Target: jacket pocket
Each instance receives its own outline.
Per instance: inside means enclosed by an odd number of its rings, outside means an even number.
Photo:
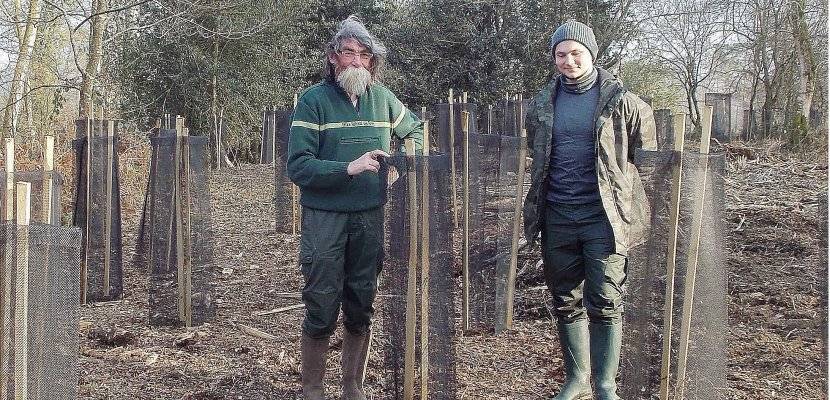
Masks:
[[[380,149],[380,140],[376,137],[342,137],[339,141],[336,154],[336,161],[346,162],[350,162],[355,160],[364,154],[369,151]]]

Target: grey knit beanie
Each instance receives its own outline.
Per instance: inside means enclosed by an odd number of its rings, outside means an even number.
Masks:
[[[560,42],[567,40],[573,40],[579,42],[587,48],[591,54],[593,59],[596,60],[598,51],[598,47],[594,33],[592,29],[586,25],[575,20],[571,19],[558,27],[551,37],[550,48],[552,52]]]

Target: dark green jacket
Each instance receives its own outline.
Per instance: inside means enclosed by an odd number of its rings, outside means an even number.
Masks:
[[[379,84],[372,84],[366,93],[358,98],[358,108],[354,107],[347,95],[334,81],[327,80],[310,87],[300,94],[294,113],[289,136],[287,171],[289,178],[300,188],[302,205],[321,210],[344,212],[363,211],[381,206],[384,198],[378,174],[368,172],[350,177],[347,173],[347,165],[368,151],[379,149],[389,152],[392,134],[401,139],[411,137],[420,149],[423,135],[422,122],[400,102],[391,91]]]
[[[633,163],[635,149],[639,147],[651,150],[656,149],[656,133],[652,109],[636,95],[626,91],[621,82],[603,69],[599,69],[598,81],[600,93],[595,124],[597,150],[596,169],[602,203],[613,230],[617,253],[626,254],[627,250],[643,242],[649,229],[650,209],[638,172]],[[534,97],[529,105],[525,121],[528,139],[529,153],[532,157],[531,184],[524,205],[524,224],[526,238],[530,244],[534,243],[543,227],[552,140],[555,97],[559,80],[554,79]]]

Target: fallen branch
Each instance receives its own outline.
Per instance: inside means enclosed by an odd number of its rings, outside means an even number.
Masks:
[[[278,297],[291,298],[301,298],[302,294],[298,292],[279,292],[274,294]]]
[[[277,340],[276,336],[272,335],[268,333],[255,328],[251,327],[241,324],[236,324],[240,331],[248,335],[267,340]]]
[[[288,311],[298,309],[305,307],[305,304],[295,304],[297,305],[288,306],[274,309],[266,311],[257,311],[253,312],[253,316],[262,316],[274,314]]]

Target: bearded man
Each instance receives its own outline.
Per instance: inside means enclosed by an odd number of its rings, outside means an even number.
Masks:
[[[343,311],[344,337],[342,348],[342,399],[366,400],[362,388],[370,340],[370,327],[383,253],[383,187],[378,175],[382,158],[389,156],[391,137],[412,138],[420,149],[423,135],[422,123],[386,88],[378,82],[378,75],[387,51],[383,44],[369,32],[357,17],[350,16],[339,24],[337,32],[327,46],[323,81],[304,90],[299,97],[291,125],[288,150],[287,171],[290,178],[300,189],[303,219],[299,261],[305,281],[302,296],[306,311],[302,327],[301,349],[302,365],[302,388],[305,399],[324,400],[324,377],[329,338],[334,333],[341,306]]]
[[[554,311],[565,367],[565,382],[555,400],[591,399],[593,382],[593,399],[618,399],[616,377],[619,365],[622,334],[622,286],[626,277],[627,253],[630,248],[643,242],[650,218],[649,205],[637,170],[633,163],[635,148],[656,149],[656,135],[652,110],[636,95],[627,91],[618,79],[605,70],[594,65],[597,57],[598,47],[592,28],[571,19],[554,31],[550,45],[553,61],[559,74],[532,100],[525,120],[532,163],[532,181],[524,206],[525,237],[532,244],[541,232],[545,280],[553,298]]]

